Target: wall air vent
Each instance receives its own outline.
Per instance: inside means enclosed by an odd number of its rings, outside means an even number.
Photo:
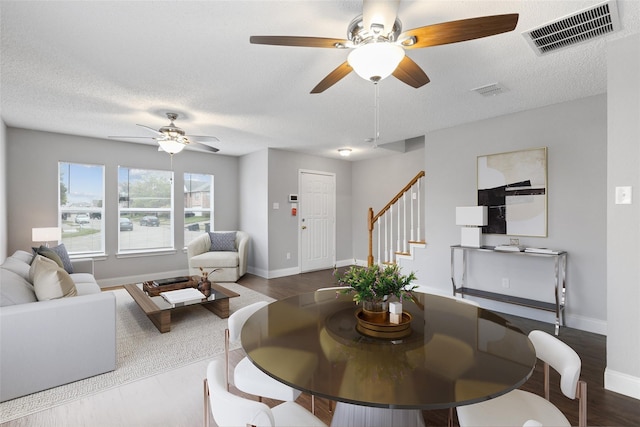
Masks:
[[[498,83],[493,83],[470,90],[479,94],[486,97],[495,96],[503,93],[509,91],[502,84]]]
[[[538,56],[544,55],[552,52],[594,39],[619,30],[620,26],[616,0],[609,0],[544,25],[522,33],[528,43]]]

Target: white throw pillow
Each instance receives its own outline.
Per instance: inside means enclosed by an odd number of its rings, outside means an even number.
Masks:
[[[39,301],[49,300],[58,298],[76,296],[77,292],[75,285],[69,274],[62,268],[58,267],[55,262],[51,263],[43,260],[34,260],[35,268],[33,282],[36,296]]]
[[[28,276],[29,280],[32,284],[34,283],[35,273],[37,269],[42,267],[43,264],[55,267],[59,267],[59,265],[53,260],[49,258],[45,257],[41,255],[35,255],[32,262],[30,267]]]

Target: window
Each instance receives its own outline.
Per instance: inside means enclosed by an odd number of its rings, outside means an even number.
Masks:
[[[104,165],[94,165],[59,162],[59,208],[60,225],[62,229],[62,241],[70,254],[96,254],[105,252],[104,225]]]
[[[169,171],[162,171],[148,170],[118,167],[119,210],[119,230],[118,253],[156,251],[173,249],[173,173]]]
[[[184,173],[184,204],[185,208],[184,212],[185,222],[184,241],[186,246],[194,239],[205,231],[208,232],[214,229],[212,225],[213,215],[213,188],[214,176],[206,174],[198,174]]]

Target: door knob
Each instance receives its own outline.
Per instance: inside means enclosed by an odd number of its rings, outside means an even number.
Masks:
[[[303,229],[303,230],[307,228],[307,227],[303,225],[301,228]]]

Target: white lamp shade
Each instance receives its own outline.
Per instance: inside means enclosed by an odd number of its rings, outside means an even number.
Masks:
[[[171,139],[166,139],[164,140],[158,140],[159,145],[162,150],[170,154],[175,154],[180,152],[185,148],[185,144],[179,141]]]
[[[42,228],[32,228],[32,241],[37,242],[61,241],[61,227],[44,227]]]
[[[369,43],[355,48],[348,56],[347,60],[349,64],[359,76],[367,80],[377,81],[385,78],[392,74],[405,55],[404,49],[398,45],[386,42],[378,42],[376,43]]]
[[[484,226],[488,224],[488,210],[487,206],[473,206],[469,207],[456,207],[456,225],[465,226]]]

